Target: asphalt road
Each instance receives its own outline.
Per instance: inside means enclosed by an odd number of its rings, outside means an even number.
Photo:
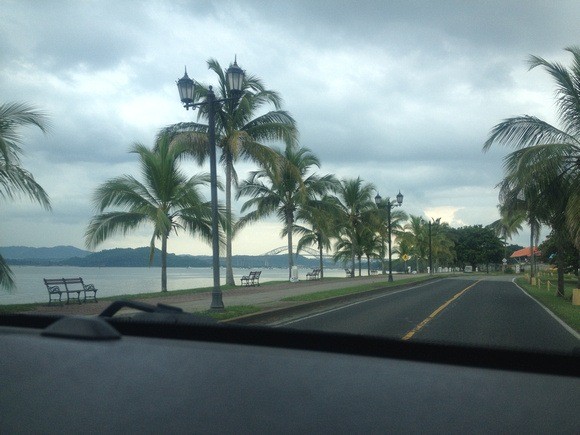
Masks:
[[[324,312],[287,322],[280,325],[286,327],[382,336],[407,340],[416,340],[488,347],[564,352],[580,349],[580,340],[577,334],[567,329],[511,281],[491,279],[448,278],[415,286],[408,289],[392,291],[370,299],[353,303]]]

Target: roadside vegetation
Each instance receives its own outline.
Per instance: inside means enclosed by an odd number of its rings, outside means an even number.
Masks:
[[[39,128],[42,132],[47,133],[49,129],[49,124],[47,115],[33,106],[23,103],[12,102],[0,104],[0,202],[17,200],[24,196],[40,205],[47,210],[51,210],[51,206],[49,196],[35,180],[33,175],[22,166],[21,158],[23,154],[21,129],[32,126]],[[14,276],[10,268],[0,254],[0,290],[11,290],[15,288]]]
[[[576,331],[580,333],[580,306],[576,306],[572,305],[572,292],[577,286],[577,278],[573,275],[565,275],[564,284],[564,292],[563,296],[559,295],[556,283],[556,276],[551,282],[548,276],[540,277],[538,286],[538,281],[533,285],[529,283],[529,280],[523,277],[516,279],[517,284],[538,301]],[[549,280],[552,284],[548,285]]]
[[[530,246],[537,245],[540,225],[546,225],[551,231],[550,237],[556,248],[554,256],[557,267],[557,295],[565,299],[565,272],[567,251],[573,250],[573,270],[577,271],[580,265],[580,179],[580,47],[574,46],[565,49],[572,55],[571,67],[567,68],[559,62],[551,62],[536,56],[529,56],[530,69],[541,67],[554,79],[556,90],[556,105],[560,126],[555,126],[532,115],[518,116],[506,119],[494,126],[483,148],[485,152],[495,145],[501,145],[515,149],[504,158],[504,179],[499,183],[501,223],[504,227],[504,235],[517,231],[517,225],[526,222],[530,227]],[[530,254],[531,262],[530,284],[533,280],[535,256]]]

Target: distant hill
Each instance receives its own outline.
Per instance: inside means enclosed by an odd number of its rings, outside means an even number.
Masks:
[[[85,257],[91,254],[91,252],[71,246],[41,247],[39,248],[20,246],[11,246],[7,247],[0,247],[0,254],[3,258],[12,260],[13,259],[20,260],[24,259],[49,260],[61,260],[73,257]]]
[[[130,248],[105,250],[80,258],[70,258],[63,262],[63,265],[76,266],[105,267],[146,267],[150,265],[150,248],[146,247],[132,249]],[[167,253],[167,263],[169,267],[209,267],[212,260],[208,257],[198,257],[186,255],[178,255],[171,253]],[[161,251],[155,248],[155,252],[152,266],[157,267],[161,267]]]
[[[59,246],[50,248],[10,247],[0,247],[0,253],[9,265],[52,266],[107,267],[148,267],[150,247],[132,248],[117,248],[93,253],[70,246]],[[288,264],[287,254],[269,256],[260,256],[238,255],[232,258],[233,267],[240,268],[286,268]],[[204,256],[178,255],[168,252],[167,259],[168,267],[212,267],[212,256]],[[318,260],[297,255],[294,262],[298,267],[318,268]],[[161,267],[161,251],[156,248],[152,267]],[[331,261],[325,260],[325,266],[334,268],[335,264]],[[221,257],[220,262],[221,266],[225,266],[225,259]]]

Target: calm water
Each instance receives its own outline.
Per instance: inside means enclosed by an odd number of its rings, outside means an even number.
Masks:
[[[63,267],[11,266],[18,288],[12,292],[0,291],[0,304],[10,304],[44,302],[48,302],[48,294],[42,278],[82,277],[85,283],[93,283],[98,289],[98,297],[102,297],[160,291],[161,268],[87,267]],[[213,276],[211,268],[168,268],[168,291],[191,288],[210,287],[213,283]],[[262,269],[261,282],[288,279],[288,271],[284,269]],[[344,269],[325,269],[325,276],[332,277],[345,277]],[[241,277],[248,274],[249,269],[234,269],[234,277],[238,285]],[[299,279],[305,279],[305,275],[312,269],[299,269]],[[221,283],[225,284],[225,269],[221,268]]]

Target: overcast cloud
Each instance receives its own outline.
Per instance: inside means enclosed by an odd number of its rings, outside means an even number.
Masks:
[[[552,82],[541,69],[528,71],[526,60],[532,54],[569,64],[563,48],[580,43],[580,3],[576,1],[288,1],[46,1],[0,0],[0,93],[2,101],[26,101],[50,113],[53,131],[46,136],[32,129],[25,131],[26,166],[50,195],[54,211],[49,213],[26,201],[0,204],[0,245],[52,246],[65,245],[83,246],[83,233],[94,211],[89,200],[96,187],[106,179],[126,173],[139,174],[135,156],[127,152],[133,141],[151,145],[158,128],[172,123],[194,120],[195,114],[180,107],[175,83],[186,64],[190,76],[209,85],[217,81],[207,69],[206,60],[214,57],[226,68],[237,54],[238,64],[282,95],[285,107],[298,122],[301,145],[312,149],[322,160],[321,174],[334,173],[338,178],[358,177],[375,184],[383,197],[404,193],[405,212],[442,219],[455,226],[491,223],[498,218],[496,185],[502,177],[502,159],[508,150],[497,148],[484,155],[481,148],[491,127],[506,117],[530,113],[555,124]],[[279,237],[281,225],[272,219],[251,227],[234,240],[234,254],[259,254],[285,244]],[[184,234],[170,240],[169,252],[209,255],[211,248]],[[145,228],[131,236],[112,239],[98,248],[146,246],[152,230]],[[241,162],[237,167],[241,178],[254,166]],[[210,170],[187,163],[190,173]],[[513,241],[526,245],[526,232]],[[258,229],[264,240],[251,239]]]

